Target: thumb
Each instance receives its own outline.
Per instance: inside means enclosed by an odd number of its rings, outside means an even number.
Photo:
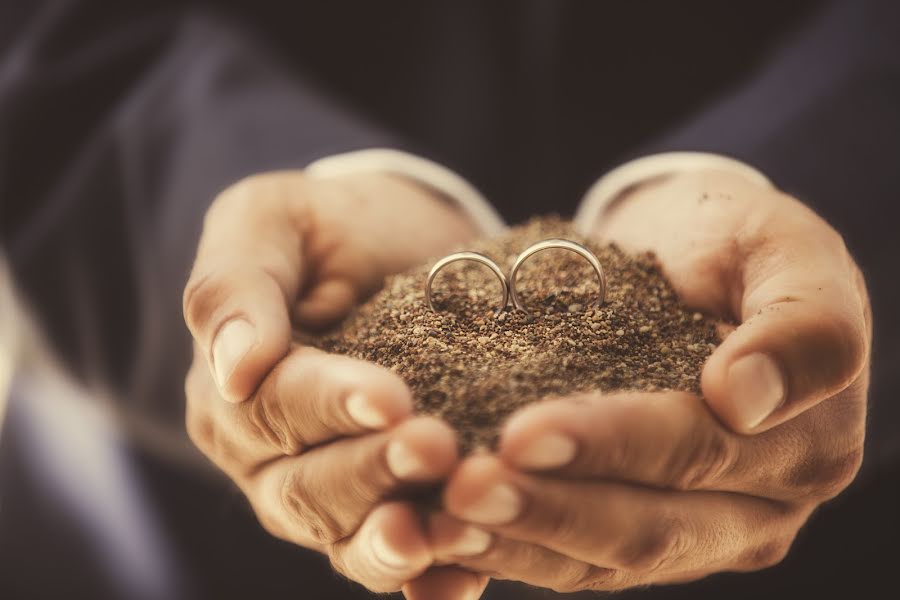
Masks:
[[[275,173],[249,178],[231,187],[217,198],[207,213],[195,263],[184,293],[183,305],[185,320],[198,346],[206,355],[219,390],[226,399],[235,402],[242,401],[252,393],[266,374],[288,351],[291,340],[289,305],[297,295],[302,267],[303,180],[299,173]]]
[[[868,304],[861,276],[836,234],[823,239],[833,241],[831,245],[803,243],[804,236],[797,236],[798,243],[777,237],[770,248],[760,248],[761,256],[750,256],[746,263],[740,312],[744,317],[741,324],[712,354],[704,367],[701,380],[703,394],[711,408],[725,424],[738,433],[753,433],[763,431],[782,423],[844,389],[858,377],[867,364],[869,347]]]

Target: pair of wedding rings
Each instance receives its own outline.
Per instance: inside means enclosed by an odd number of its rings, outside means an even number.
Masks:
[[[511,297],[514,309],[525,311],[525,307],[517,291],[516,284],[519,269],[526,260],[535,254],[548,249],[564,249],[575,253],[586,259],[596,273],[599,285],[599,298],[596,306],[602,305],[605,299],[607,286],[606,275],[597,257],[585,246],[570,240],[553,238],[541,241],[529,247],[518,256],[512,267],[508,279],[497,263],[481,253],[467,251],[451,254],[437,261],[430,271],[425,286],[425,294],[428,305],[432,310],[437,311],[433,302],[432,284],[437,274],[446,266],[457,261],[473,261],[487,266],[497,277],[501,285],[502,298],[498,312],[506,308]]]

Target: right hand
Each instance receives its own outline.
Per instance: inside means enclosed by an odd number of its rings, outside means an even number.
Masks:
[[[817,507],[849,486],[861,465],[864,445],[873,318],[864,279],[839,234],[807,207],[787,195],[729,172],[695,171],[645,183],[603,216],[592,234],[631,253],[652,250],[679,297],[688,306],[737,325],[714,350],[702,368],[702,396],[670,391],[584,394],[529,405],[504,423],[497,457],[474,456],[461,463],[445,487],[445,514],[432,519],[436,537],[451,543],[476,527],[492,537],[486,553],[465,555],[433,543],[437,553],[473,570],[565,591],[606,590],[696,580],[721,571],[753,571],[775,565],[785,557],[797,533]]]
[[[386,501],[409,486],[445,479],[458,461],[455,434],[438,419],[411,416],[412,402],[409,390],[398,376],[376,365],[292,344],[292,327],[324,328],[342,319],[354,305],[380,287],[383,278],[471,238],[476,232],[471,223],[447,202],[415,184],[383,174],[312,181],[299,171],[253,176],[222,192],[208,211],[194,267],[184,295],[184,315],[194,339],[194,361],[186,380],[187,430],[199,449],[232,479],[247,496],[263,526],[277,537],[327,553],[337,571],[377,592],[394,591],[429,568],[434,557],[412,507],[404,501]]]

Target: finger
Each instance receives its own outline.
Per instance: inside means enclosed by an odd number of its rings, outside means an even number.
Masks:
[[[436,563],[450,562],[496,579],[514,580],[564,593],[586,590],[615,590],[642,584],[643,580],[625,572],[592,565],[569,557],[539,545],[491,535],[484,530],[458,520],[444,513],[435,513],[429,516],[428,531]]]
[[[234,403],[246,399],[273,365],[288,351],[291,333],[289,305],[296,296],[303,272],[302,235],[306,220],[303,201],[299,196],[303,181],[299,174],[280,173],[249,178],[229,188],[217,198],[207,213],[196,259],[184,295],[184,315],[188,326],[207,359],[223,396]]]
[[[432,556],[416,512],[408,503],[391,502],[380,505],[371,512],[356,534],[333,544],[328,551],[332,564],[336,570],[351,579],[360,583],[373,592],[392,592],[400,590],[403,584],[421,575],[432,563]]]
[[[267,464],[249,477],[243,485],[261,521],[277,536],[290,541],[332,544],[355,532],[371,509],[381,501],[446,478],[457,464],[457,449],[455,435],[447,425],[433,417],[422,417],[406,421],[390,431],[341,440],[315,448],[297,457],[285,457]]]
[[[500,536],[494,536],[443,513],[435,513],[429,516],[429,534],[436,563],[450,562],[475,572],[487,574],[496,579],[520,581],[536,587],[547,588],[564,594],[581,591],[613,591],[657,583],[684,583],[702,578],[713,571],[712,567],[703,570],[646,576],[621,570],[611,569],[576,560],[536,544],[514,540]],[[476,548],[471,542],[473,528],[492,539],[488,545]]]
[[[731,173],[704,171],[675,176],[637,189],[627,201],[619,203],[604,219],[604,236],[630,250],[653,249],[679,296],[690,306],[715,314],[728,316],[742,324],[710,357],[702,376],[703,393],[715,413],[733,430],[743,433],[762,431],[779,424],[841,390],[858,377],[867,361],[869,339],[865,323],[868,310],[863,281],[839,235],[812,211],[794,199]]]
[[[719,423],[700,396],[680,392],[626,393],[605,395],[592,394],[537,403],[517,413],[504,425],[498,452],[505,462],[521,469],[551,473],[556,477],[615,480],[678,490],[710,490],[736,492],[786,501],[829,498],[849,483],[861,458],[864,419],[851,411],[862,403],[839,396],[772,431],[752,437],[735,434]]]
[[[481,456],[468,459],[455,471],[444,493],[446,512],[457,518],[480,526],[497,535],[542,546],[586,563],[643,575],[698,570],[712,564],[745,569],[760,556],[780,560],[786,551],[801,521],[794,511],[773,502],[743,495],[707,492],[672,492],[614,483],[560,481],[534,477],[507,469],[494,457]]]
[[[335,278],[320,282],[296,304],[294,313],[299,325],[308,330],[324,330],[340,321],[352,308],[358,299],[358,292],[352,282],[346,279]]]
[[[429,542],[438,564],[443,563],[456,563],[460,558],[480,556],[485,553],[492,545],[494,541],[494,536],[484,529],[474,525],[464,523],[443,512],[434,512],[428,515],[427,521]]]
[[[309,447],[340,437],[384,429],[406,418],[412,412],[412,399],[408,388],[397,375],[372,363],[327,353],[308,347],[296,347],[266,378],[248,401],[238,404],[222,403],[202,372],[193,371],[187,387],[187,416],[188,430],[197,445],[215,462],[224,468],[249,469],[283,455],[294,455]]]
[[[499,445],[499,455],[509,464],[524,470],[550,472],[559,477],[619,480],[664,488],[741,490],[728,488],[728,484],[737,485],[751,483],[749,473],[739,472],[738,463],[745,460],[741,454],[740,439],[722,426],[699,396],[680,392],[635,393],[627,392],[607,395],[591,394],[547,401],[532,405],[514,414],[504,426]],[[771,465],[759,465],[764,469]]]
[[[740,316],[741,324],[716,350],[708,360],[702,374],[703,393],[715,413],[731,428],[740,433],[760,432],[780,424],[842,390],[859,377],[867,362],[869,347],[863,295],[858,286],[857,270],[839,235],[811,211],[793,199],[781,196],[779,206],[748,222],[737,244],[744,249],[735,258],[740,264],[735,288],[742,290],[734,313]]]
[[[248,427],[249,438],[255,432],[283,454],[294,454],[305,448],[341,437],[389,427],[409,416],[412,410],[412,398],[409,389],[400,377],[388,370],[369,362],[324,352],[313,348],[298,346],[280,363],[248,402],[238,406],[223,406],[222,411],[235,413],[237,422]]]
[[[430,568],[417,578],[405,584],[402,588],[406,600],[478,600],[489,582],[489,577],[458,568],[445,566]]]

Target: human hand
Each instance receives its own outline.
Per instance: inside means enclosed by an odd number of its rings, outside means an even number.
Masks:
[[[437,557],[495,577],[515,579],[561,591],[620,589],[638,585],[690,581],[718,571],[752,571],[778,563],[815,507],[842,491],[854,478],[862,459],[872,319],[863,279],[838,234],[810,210],[792,198],[725,173],[707,172],[678,176],[639,189],[612,211],[594,234],[632,251],[653,250],[685,304],[739,324],[712,354],[702,372],[703,398],[682,392],[593,394],[538,403],[513,416],[503,429],[498,456],[472,456],[459,466],[445,489],[446,513],[433,516],[430,526]],[[490,544],[466,544],[481,532],[490,534]]]
[[[424,189],[385,174],[313,181],[297,171],[251,177],[224,191],[208,210],[194,268],[184,296],[184,315],[195,341],[194,361],[186,381],[188,431],[195,444],[244,491],[263,526],[275,536],[327,553],[337,571],[375,591],[394,591],[426,570],[433,558],[412,506],[396,499],[407,488],[446,478],[458,459],[454,432],[435,418],[413,418],[410,392],[398,376],[375,365],[291,343],[293,326],[321,328],[340,320],[356,303],[378,288],[384,277],[474,236],[474,228],[454,207]]]

